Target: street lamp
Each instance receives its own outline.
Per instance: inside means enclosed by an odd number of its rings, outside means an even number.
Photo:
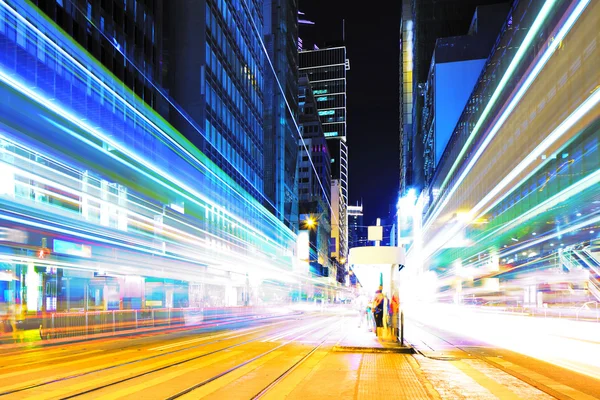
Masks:
[[[310,229],[314,228],[316,225],[316,219],[312,217],[307,217],[304,222],[305,222],[305,225]]]

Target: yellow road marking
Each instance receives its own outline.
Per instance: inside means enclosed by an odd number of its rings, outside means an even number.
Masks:
[[[478,383],[500,399],[505,399],[510,400],[523,399],[507,387],[490,378],[478,370],[467,364],[462,361],[451,361],[451,363],[463,372],[472,378]]]
[[[568,386],[555,381],[548,377],[526,368],[515,364],[498,357],[486,357],[491,361],[517,373],[523,375],[533,381],[539,383],[575,400],[597,400],[597,397],[591,396],[577,390]]]

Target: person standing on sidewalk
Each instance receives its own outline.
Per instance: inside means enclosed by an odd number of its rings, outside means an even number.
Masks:
[[[390,321],[389,325],[392,329],[392,334],[398,337],[398,332],[399,310],[399,300],[397,294],[393,294],[391,299],[389,307]]]
[[[357,298],[355,300],[355,305],[357,312],[358,310],[359,315],[358,328],[362,328],[365,321],[368,323],[367,317],[367,313],[368,301],[365,295],[361,292]]]
[[[384,304],[384,297],[381,290],[377,290],[375,298],[373,302],[372,308],[375,321],[376,329],[376,333],[377,337],[381,337],[383,333],[382,331],[383,329]]]

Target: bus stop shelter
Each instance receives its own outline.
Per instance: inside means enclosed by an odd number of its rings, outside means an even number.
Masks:
[[[361,285],[367,293],[374,294],[379,286],[383,286],[383,292],[390,297],[394,293],[398,295],[395,282],[398,281],[399,266],[404,264],[404,249],[400,247],[378,246],[366,246],[364,247],[356,247],[350,249],[348,258],[349,264]]]
[[[383,293],[389,301],[394,295],[400,302],[399,283],[399,273],[405,261],[404,249],[401,247],[379,246],[366,246],[364,247],[356,247],[350,249],[348,259],[349,265],[355,275],[367,297],[372,298],[380,286]],[[392,326],[395,337],[399,336],[398,328],[400,325],[400,312],[393,316]]]

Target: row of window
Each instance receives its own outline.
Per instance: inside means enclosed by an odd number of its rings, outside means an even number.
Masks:
[[[246,157],[242,156],[236,149],[232,147],[230,141],[226,140],[219,131],[211,123],[211,118],[206,117],[206,134],[210,143],[221,153],[226,160],[234,166],[236,170],[240,173],[253,184],[258,191],[262,188],[262,179],[253,166],[249,165]],[[260,162],[262,168],[262,157],[252,158],[253,161]]]
[[[212,50],[210,43],[206,43],[206,65],[210,67],[206,77],[207,82],[206,97],[207,103],[212,105],[218,116],[220,116],[230,130],[235,130],[230,124],[238,124],[251,135],[253,140],[259,143],[262,136],[258,134],[262,125],[258,115],[262,115],[262,100],[260,106],[257,110],[259,114],[253,112],[249,102],[252,101],[250,96],[245,95],[237,89],[234,80],[230,78],[226,71],[226,64],[222,63]],[[223,96],[217,96],[214,90],[211,91],[210,85],[212,83],[214,88],[219,87],[224,90],[218,92]],[[225,121],[230,117],[236,119],[231,123]]]
[[[38,5],[42,11],[52,18],[67,32],[85,48],[98,59],[121,80],[149,104],[155,108],[156,102],[156,95],[151,84],[146,80],[159,77],[156,66],[158,51],[155,44],[154,22],[151,16],[146,14],[146,7],[136,22],[134,11],[137,7],[137,3],[133,5],[131,11],[126,11],[127,4],[120,5],[115,2],[112,6],[112,12],[107,11],[109,6],[107,1],[102,2],[102,8],[87,1],[77,4],[71,1],[55,2],[39,0]],[[127,62],[121,53],[115,47],[115,43],[131,61],[135,62],[137,69],[131,63]],[[137,68],[144,72],[139,74]]]
[[[0,11],[0,35],[7,39],[0,41],[0,62],[7,70],[18,74],[24,82],[34,82],[39,91],[49,97],[57,99],[64,108],[73,107],[73,111],[79,116],[86,119],[94,126],[101,126],[101,132],[110,132],[114,140],[137,154],[143,154],[145,160],[150,160],[159,169],[170,171],[185,180],[193,187],[201,187],[206,190],[203,170],[195,167],[195,162],[188,160],[176,151],[161,143],[162,135],[125,105],[124,101],[119,99],[105,89],[100,83],[87,75],[88,71],[67,60],[50,45],[45,42],[11,15]],[[234,194],[231,188],[224,188],[223,196],[218,196],[217,184],[223,186],[216,180],[209,192],[218,202],[258,227],[267,224],[270,228],[277,229],[266,210],[249,205],[248,201],[255,202],[244,193]],[[82,134],[95,143],[102,144],[102,139],[93,136],[88,132]],[[209,166],[217,174],[221,175],[220,171]]]
[[[260,53],[254,53],[250,51],[249,42],[251,45],[258,40],[254,35],[244,38],[241,34],[230,12],[226,12],[225,16],[212,11],[207,1],[206,12],[206,23],[208,35],[217,46],[227,64],[233,74],[237,79],[238,85],[242,85],[239,90],[243,88],[244,94],[248,96],[258,115],[262,115],[262,100],[260,96],[263,87],[261,62]],[[222,27],[222,18],[229,21],[229,29]],[[215,74],[222,73],[218,69],[214,69]],[[213,48],[213,55],[218,50]],[[209,64],[209,60],[207,56],[207,65]]]

